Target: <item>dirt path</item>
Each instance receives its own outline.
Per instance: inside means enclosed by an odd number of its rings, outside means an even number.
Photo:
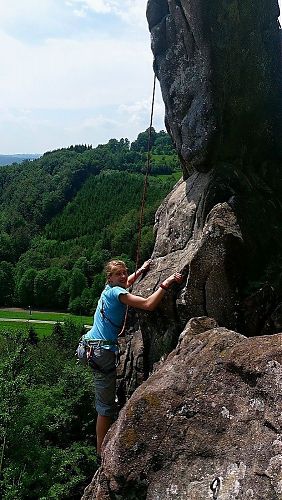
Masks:
[[[0,314],[1,312],[1,311],[16,312],[22,312],[29,313],[29,309],[28,308],[24,308],[8,307],[0,307]],[[61,314],[69,314],[65,311],[58,311],[46,310],[42,310],[32,309],[32,313],[42,313]]]

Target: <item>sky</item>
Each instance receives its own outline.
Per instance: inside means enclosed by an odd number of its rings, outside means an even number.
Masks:
[[[0,0],[0,65],[1,69],[0,88],[0,154],[41,153],[73,144],[93,144],[106,143],[108,139],[126,137],[131,141],[149,126],[152,89],[154,76],[152,68],[153,58],[150,47],[150,38],[146,18],[146,0]],[[154,125],[157,130],[164,129],[164,108],[158,84],[154,117]]]
[[[145,15],[147,0],[0,0],[0,65],[1,69],[0,88],[0,154],[41,153],[73,144],[105,144],[109,139],[126,137],[131,141],[149,126],[153,78],[153,59],[150,47],[150,36]],[[164,109],[158,83],[153,124],[157,130],[164,129]]]

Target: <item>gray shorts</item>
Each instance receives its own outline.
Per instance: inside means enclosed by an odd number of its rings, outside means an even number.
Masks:
[[[99,415],[113,417],[115,412],[116,381],[116,370],[115,365],[116,361],[116,357],[115,353],[108,349],[100,347],[94,349],[93,359],[96,365],[104,371],[109,371],[109,373],[103,373],[94,369],[95,402],[96,410]]]

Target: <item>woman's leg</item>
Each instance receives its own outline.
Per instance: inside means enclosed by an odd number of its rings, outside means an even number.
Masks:
[[[97,455],[101,456],[101,449],[104,438],[112,423],[115,412],[116,377],[115,359],[116,360],[115,354],[112,351],[101,348],[94,350],[93,360],[94,360],[97,367],[94,371],[95,399],[95,402],[97,414],[96,431],[97,441]]]
[[[100,415],[98,413],[96,425],[97,445],[97,455],[101,456],[101,449],[104,438],[112,423],[112,417]]]

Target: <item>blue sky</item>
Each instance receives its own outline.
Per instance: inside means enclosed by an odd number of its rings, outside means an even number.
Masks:
[[[153,78],[150,38],[145,15],[147,0],[12,0],[6,1],[2,0],[0,6],[0,64],[1,68],[0,91],[0,154],[23,153],[38,153],[79,143],[96,144],[106,142],[111,138],[127,137],[132,140],[149,125],[151,97]],[[164,127],[163,121],[164,109],[158,88],[154,124],[158,130]]]
[[[0,154],[29,153],[39,153],[73,144],[84,143],[96,145],[112,138],[126,137],[132,140],[149,125],[151,96],[153,79],[150,39],[145,15],[147,0],[0,0],[0,64],[1,68],[0,91]],[[158,86],[156,100],[154,125],[157,130],[163,128],[164,108]]]

